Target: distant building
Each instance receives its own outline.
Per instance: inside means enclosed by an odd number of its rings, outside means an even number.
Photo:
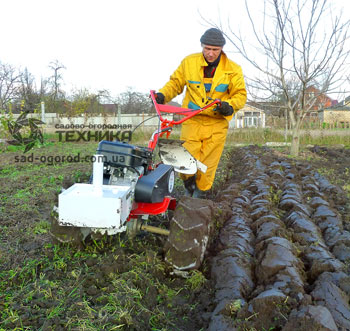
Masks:
[[[344,128],[350,128],[350,102],[349,98],[350,97],[346,98],[344,102],[339,103],[334,106],[323,109],[318,110],[318,119],[319,119],[321,123],[331,124],[333,126]],[[347,101],[348,98],[348,103]]]
[[[345,98],[344,102],[346,106],[350,106],[350,96],[349,96]]]
[[[247,104],[242,109],[237,112],[231,121],[229,127],[232,128],[236,128],[265,127],[265,114],[264,110],[258,108]]]
[[[101,106],[103,107],[103,111],[105,114],[109,114],[113,115],[117,114],[118,105],[116,104],[102,104]]]
[[[338,103],[337,100],[334,100],[324,93],[323,93],[318,89],[313,86],[310,86],[310,87],[306,89],[306,104],[310,102],[311,103],[313,103],[310,109],[306,114],[306,117],[310,117],[317,118],[319,110],[334,106]]]

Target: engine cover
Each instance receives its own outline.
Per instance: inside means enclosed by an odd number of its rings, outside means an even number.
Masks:
[[[144,166],[146,171],[152,160],[152,151],[145,147],[141,147],[128,144],[124,142],[114,141],[113,142],[104,140],[99,143],[97,150],[97,154],[103,154],[105,159],[104,161],[105,165],[109,165],[115,167],[133,167]]]
[[[170,165],[160,164],[156,169],[141,177],[137,182],[135,189],[135,201],[138,202],[154,203],[158,203],[163,201],[165,196],[169,196],[172,191],[174,186],[174,168]]]
[[[58,207],[59,211],[59,217],[58,221],[60,225],[66,226],[85,227],[116,229],[121,229],[127,219],[132,208],[132,191],[130,186],[102,185],[97,188],[92,184],[86,184],[76,183],[68,189],[63,192],[59,195]]]

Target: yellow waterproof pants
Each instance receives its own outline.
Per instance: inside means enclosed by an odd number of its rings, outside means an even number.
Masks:
[[[181,137],[180,139],[186,141],[183,145],[191,154],[195,158],[207,166],[207,171],[204,173],[198,170],[196,176],[196,184],[198,188],[203,191],[209,190],[211,188],[214,181],[216,171],[224,146],[226,138],[228,126],[228,123],[226,119],[222,117],[218,118],[202,115],[197,115],[182,124]],[[192,176],[193,175],[188,175],[180,174],[180,177],[184,180]]]

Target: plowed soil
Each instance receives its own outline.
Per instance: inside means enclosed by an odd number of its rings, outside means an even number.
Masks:
[[[27,208],[15,204],[11,196],[21,196],[32,179],[27,175],[11,180],[13,171],[20,171],[24,168],[8,168],[14,155],[2,154],[0,161],[0,189],[1,193],[0,218],[0,330],[292,330],[350,330],[350,206],[349,202],[350,166],[350,149],[315,147],[304,151],[299,159],[289,158],[286,151],[254,146],[233,149],[225,155],[218,171],[214,188],[208,197],[215,207],[215,216],[212,221],[210,241],[200,271],[190,271],[182,277],[174,274],[172,268],[164,260],[164,237],[143,233],[131,241],[123,235],[89,240],[80,248],[67,245],[54,245],[45,222],[49,222],[51,208],[56,204],[57,188],[29,197]],[[71,185],[73,165],[64,168],[47,170],[57,185]],[[171,216],[165,222],[156,217],[151,221],[152,225],[168,226]],[[180,198],[184,190],[179,186],[175,197]],[[89,170],[85,165],[81,172]]]
[[[215,255],[211,259],[211,274],[215,288],[214,301],[216,305],[210,321],[209,330],[255,329],[260,330],[350,330],[350,309],[349,305],[350,283],[349,272],[350,252],[349,201],[341,187],[330,183],[328,179],[316,171],[316,167],[309,163],[286,158],[272,150],[250,147],[237,150],[232,154],[230,167],[233,171],[231,183],[217,195],[216,200],[230,206],[231,214],[221,230],[217,239]],[[317,147],[310,152],[323,157],[317,161],[324,167],[332,169],[331,174],[345,172],[350,160],[349,150],[330,150]]]

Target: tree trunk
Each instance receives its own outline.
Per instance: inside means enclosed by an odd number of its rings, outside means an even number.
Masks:
[[[293,127],[292,134],[292,138],[290,154],[294,157],[298,156],[299,155],[300,137],[300,130],[298,125],[297,125]]]
[[[287,142],[288,136],[288,111],[286,107],[285,112],[285,129],[284,136],[285,142]]]

